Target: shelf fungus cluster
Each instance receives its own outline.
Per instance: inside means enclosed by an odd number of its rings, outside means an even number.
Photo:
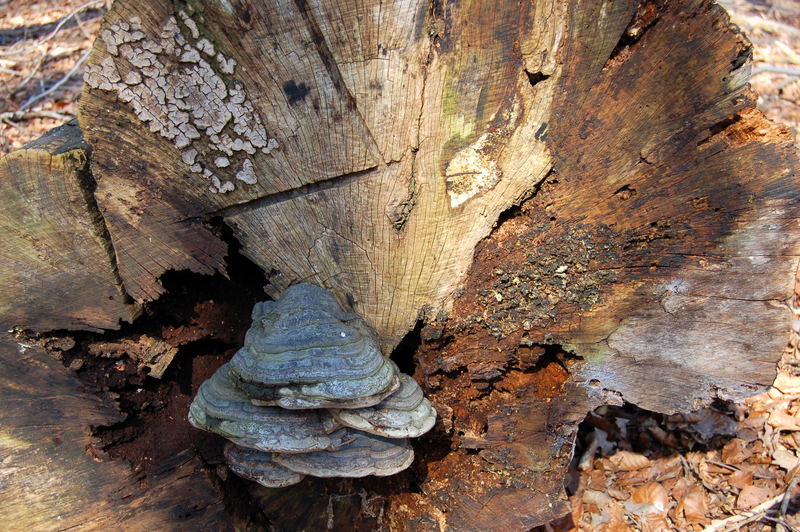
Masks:
[[[226,462],[235,473],[269,487],[283,487],[297,483],[306,475],[321,477],[352,477],[392,475],[408,467],[415,457],[407,438],[419,437],[434,426],[436,413],[412,377],[400,373],[396,365],[381,353],[373,332],[356,314],[344,310],[329,292],[314,285],[303,283],[288,288],[280,300],[257,303],[252,312],[253,323],[245,338],[245,345],[207,381],[202,384],[190,408],[189,420],[195,427],[216,433],[229,440],[225,450]]]

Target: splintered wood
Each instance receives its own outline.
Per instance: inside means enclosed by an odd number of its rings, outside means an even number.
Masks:
[[[180,529],[232,530],[220,496],[204,473],[197,457],[188,452],[158,466],[146,481],[133,474],[125,462],[104,460],[103,452],[98,448],[89,428],[118,422],[125,418],[112,403],[82,392],[80,384],[71,372],[39,348],[18,345],[5,335],[0,340],[0,357],[4,362],[4,370],[0,379],[0,398],[4,407],[0,413],[0,460],[5,465],[0,471],[0,504],[4,528],[9,530],[120,529],[151,530]]]
[[[134,360],[140,371],[146,371],[147,375],[160,379],[179,350],[163,340],[144,335],[134,339],[123,339],[117,342],[97,342],[90,345],[88,350],[91,355],[114,358],[129,356]]]

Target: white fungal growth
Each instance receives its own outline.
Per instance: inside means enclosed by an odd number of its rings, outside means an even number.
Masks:
[[[241,170],[236,174],[236,178],[241,181],[247,184],[255,184],[257,181],[254,170],[254,165],[250,159],[245,159],[242,166]]]
[[[190,48],[183,53],[180,58],[180,62],[186,62],[195,63],[199,62],[201,58],[199,52],[195,49]]]
[[[138,71],[131,70],[126,76],[125,81],[126,85],[136,85],[142,82],[142,78]]]
[[[211,193],[225,193],[235,190],[234,180],[218,176],[208,170],[210,162],[224,173],[232,171],[225,169],[234,164],[240,167],[235,179],[251,185],[257,182],[252,162],[247,158],[259,149],[266,154],[279,145],[275,139],[269,138],[261,120],[241,84],[235,81],[230,89],[220,74],[234,74],[236,61],[216,49],[209,39],[203,37],[195,21],[184,11],[179,11],[179,17],[189,36],[184,35],[175,17],[169,17],[155,35],[146,35],[138,17],[112,24],[100,32],[109,54],[101,63],[87,68],[84,79],[89,87],[115,92],[120,100],[130,105],[138,118],[147,124],[148,128],[173,143],[181,152],[181,160],[188,166],[191,173],[209,181]],[[210,64],[215,60],[220,73]]]
[[[193,39],[198,39],[200,35],[199,30],[195,22],[189,16],[184,10],[179,11],[179,15],[182,21],[187,27],[190,31],[191,35]]]
[[[182,152],[182,159],[185,164],[189,165],[193,165],[197,154],[197,150],[193,148],[188,149]]]
[[[210,56],[214,56],[215,50],[213,45],[207,38],[202,38],[197,42],[197,46],[199,50],[205,54]]]
[[[144,39],[145,35],[141,30],[142,28],[139,19],[135,17],[136,22],[132,19],[130,23],[122,22],[112,24],[101,32],[101,37],[105,43],[109,53],[116,56],[118,53],[118,46],[125,43],[136,42]]]
[[[278,144],[276,140],[272,138],[271,137],[268,141],[267,146],[263,148],[262,149],[261,151],[266,154],[268,154],[274,149],[278,146]]]
[[[216,58],[220,67],[221,71],[227,74],[233,74],[235,69],[236,61],[232,58],[227,58],[221,53],[217,53]],[[213,53],[213,47],[211,53]]]

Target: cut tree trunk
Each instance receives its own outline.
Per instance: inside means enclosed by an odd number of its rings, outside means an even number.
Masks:
[[[800,248],[795,151],[789,131],[764,120],[747,85],[751,49],[720,7],[706,1],[508,2],[395,1],[293,2],[118,0],[109,11],[88,62],[78,121],[92,150],[91,172],[97,186],[71,219],[86,219],[95,201],[103,219],[100,250],[114,249],[113,264],[103,255],[104,290],[117,290],[117,271],[126,295],[144,305],[164,292],[160,277],[169,270],[224,271],[226,246],[207,223],[221,219],[232,228],[244,254],[265,270],[270,296],[301,280],[325,286],[376,329],[388,354],[416,325],[422,341],[415,353],[415,376],[436,405],[441,420],[431,436],[419,440],[413,471],[386,482],[339,483],[314,479],[283,491],[249,487],[265,516],[278,529],[325,526],[422,530],[525,530],[567,513],[563,484],[579,421],[598,404],[630,402],[658,412],[688,411],[721,399],[738,399],[768,386],[789,333],[785,301],[792,293]],[[124,314],[98,290],[74,296],[105,305],[92,319],[75,317],[59,291],[51,328],[108,327]],[[38,298],[17,307],[3,294],[3,320],[14,326],[47,329]],[[12,164],[24,152],[4,158],[0,171],[28,181],[38,173]],[[67,290],[80,289],[95,281],[73,274],[59,283]],[[35,200],[37,211],[53,211],[51,200]],[[5,234],[9,242],[26,242],[20,231]],[[19,286],[43,298],[31,279]]]
[[[0,326],[22,325],[33,330],[73,329],[96,330],[118,328],[120,319],[130,321],[136,316],[136,306],[130,303],[117,274],[111,244],[89,187],[88,149],[76,124],[72,123],[56,129],[20,150],[0,159],[0,196],[3,206],[0,222]]]

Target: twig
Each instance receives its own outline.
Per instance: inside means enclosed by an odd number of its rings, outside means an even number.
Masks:
[[[706,462],[732,471],[736,472],[740,471],[740,469],[734,466],[717,461],[708,459]]]
[[[90,41],[94,40],[94,36],[86,30],[85,24],[80,14],[76,14],[75,19],[77,23],[77,26],[82,34],[83,34],[85,38],[89,39]]]
[[[775,40],[775,45],[783,51],[786,56],[785,58],[785,62],[796,64],[800,64],[800,55],[787,45],[779,40]]]
[[[766,72],[784,74],[792,76],[800,76],[800,69],[787,67],[781,67],[769,65],[762,65],[752,69],[751,76]]]
[[[10,69],[4,68],[5,67],[0,67],[0,72],[1,72],[8,75],[17,76],[22,76],[25,75],[21,72]]]
[[[731,19],[738,25],[747,25],[771,33],[781,35],[790,35],[796,37],[800,37],[800,29],[793,26],[769,19],[759,17],[744,15],[737,15],[731,14]]]
[[[738,529],[745,524],[755,521],[764,517],[769,510],[782,500],[783,494],[782,493],[767,500],[751,509],[724,519],[712,522],[712,524],[703,529],[703,532],[730,532]]]
[[[74,10],[68,15],[61,19],[61,20],[57,25],[52,32],[42,39],[36,42],[36,44],[26,48],[15,50],[4,51],[0,52],[0,56],[7,56],[25,53],[34,50],[54,37],[66,23],[79,13],[91,6],[98,4],[104,3],[104,0],[93,0],[80,6]]]
[[[28,83],[37,73],[44,62],[48,52],[46,50],[40,57],[31,71],[25,78],[16,85],[13,92],[15,92]]]
[[[787,522],[785,520],[780,518],[776,518],[765,515],[761,518],[767,521],[773,522],[776,524],[775,529],[776,532],[780,532],[787,529],[791,532],[798,532],[798,529],[792,526]]]
[[[735,466],[723,463],[715,460],[707,459],[706,462],[720,467],[728,469],[734,472],[738,472],[742,470]],[[753,479],[764,479],[773,478],[765,475],[754,474]]]
[[[780,93],[785,88],[789,85],[798,81],[798,78],[793,76],[788,76],[774,87],[773,92]]]
[[[791,499],[791,495],[800,479],[800,474],[799,476],[795,470],[795,474],[789,483],[783,495],[778,515],[778,522],[775,528],[777,532],[784,532],[785,526],[783,520],[788,510],[789,503]]]
[[[53,111],[39,110],[37,111],[13,112],[8,112],[0,113],[0,120],[21,121],[39,118],[45,118],[57,120],[67,121],[73,118],[73,116],[68,114],[60,113]]]
[[[89,48],[75,64],[70,71],[66,74],[57,82],[47,90],[30,98],[18,108],[19,111],[24,111],[32,104],[57,90],[73,76],[80,68],[88,57],[91,50]]]
[[[19,125],[6,118],[1,118],[0,121],[1,122],[13,128],[26,133],[30,134],[32,133],[29,129]]]

